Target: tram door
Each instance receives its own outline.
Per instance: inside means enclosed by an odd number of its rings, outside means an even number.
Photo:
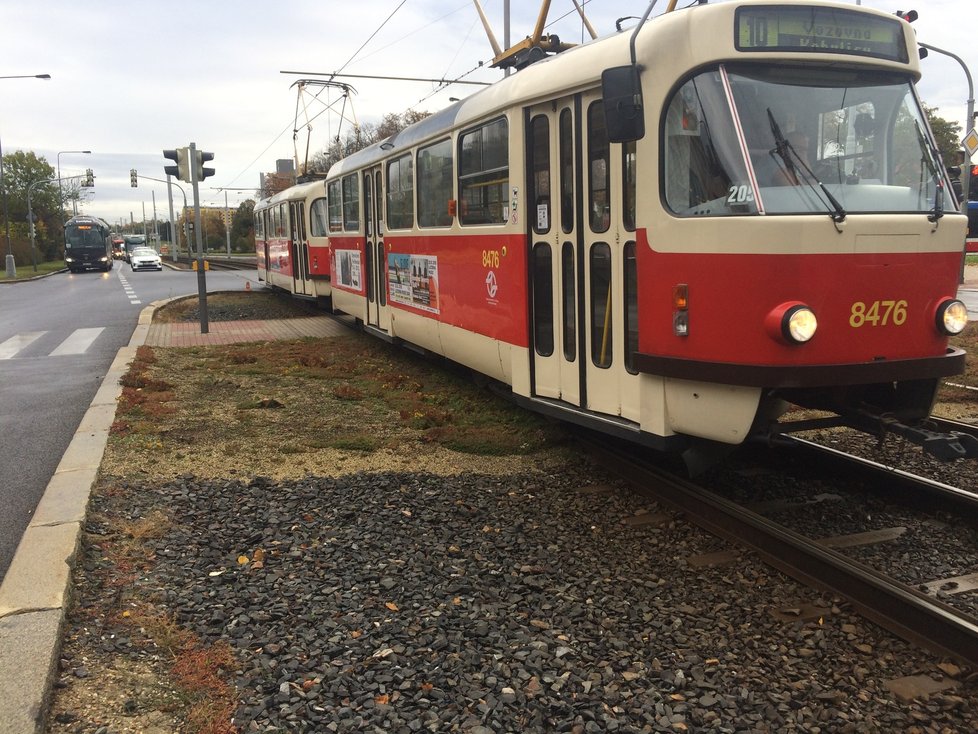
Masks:
[[[298,295],[312,295],[311,282],[309,276],[309,250],[305,219],[304,202],[290,202],[290,235],[291,247],[290,258],[292,265],[294,293]]]
[[[608,143],[600,95],[590,92],[530,107],[526,113],[527,223],[531,243],[530,275],[533,370],[533,394],[599,412],[639,421],[638,377],[630,368],[630,356],[637,346],[634,240],[634,153]]]
[[[362,179],[365,223],[365,238],[367,306],[367,324],[389,332],[390,326],[390,314],[387,302],[387,262],[384,241],[383,192],[383,176],[381,167],[375,167],[364,172]]]

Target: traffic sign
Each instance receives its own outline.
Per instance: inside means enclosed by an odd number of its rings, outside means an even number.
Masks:
[[[965,136],[962,140],[962,145],[968,152],[969,156],[974,156],[977,151],[978,153],[978,132],[973,127]]]

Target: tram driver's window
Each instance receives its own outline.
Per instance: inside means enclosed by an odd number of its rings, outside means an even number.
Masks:
[[[667,107],[663,129],[664,168],[663,193],[669,209],[681,216],[727,216],[737,214],[755,213],[754,196],[724,90],[717,71],[706,71],[689,80],[675,92]]]

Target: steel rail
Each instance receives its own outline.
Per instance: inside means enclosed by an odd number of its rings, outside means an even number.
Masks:
[[[929,420],[942,432],[951,432],[953,431],[973,436],[978,437],[978,425],[955,420],[931,416]]]
[[[970,665],[978,665],[978,620],[968,617],[951,607],[881,573],[764,518],[691,482],[649,465],[604,437],[580,434],[586,447],[606,460],[606,468],[662,503],[685,513],[692,522],[718,536],[755,551],[765,562],[804,584],[823,589],[847,599],[863,616],[912,644]]]
[[[978,525],[978,496],[976,492],[949,485],[930,478],[919,476],[893,466],[845,452],[795,436],[783,436],[778,440],[789,449],[826,457],[845,471],[845,476],[851,479],[854,473],[879,480],[880,475],[885,475],[888,481],[887,492],[901,491],[905,496],[919,498],[924,497],[937,498],[949,505],[955,516],[974,525]],[[832,470],[830,465],[823,463],[822,468]]]

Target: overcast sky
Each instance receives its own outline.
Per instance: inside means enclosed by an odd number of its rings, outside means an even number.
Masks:
[[[321,150],[336,133],[337,117],[323,112],[324,104],[312,99],[306,106],[312,129],[307,131],[305,112],[300,105],[297,140],[293,141],[297,110],[296,77],[279,73],[284,70],[403,76],[494,81],[501,73],[487,67],[493,55],[471,0],[292,0],[285,2],[242,0],[88,0],[0,0],[0,76],[48,73],[52,80],[0,79],[0,138],[5,154],[17,149],[33,151],[57,167],[60,151],[92,150],[92,154],[60,153],[61,176],[77,175],[92,167],[97,180],[81,210],[114,222],[152,216],[154,191],[158,218],[168,219],[165,185],[141,179],[137,190],[130,187],[129,169],[136,168],[141,175],[164,179],[162,149],[195,144],[215,154],[216,175],[201,183],[202,204],[224,205],[225,193],[210,187],[225,187],[231,207],[254,195],[260,172],[274,171],[276,160]],[[978,33],[967,16],[975,0],[927,0],[916,5],[898,0],[862,0],[862,5],[888,11],[915,7],[921,16],[914,24],[919,40],[958,54],[978,74]],[[351,110],[359,121],[376,123],[384,113],[413,109],[435,111],[479,87],[458,85],[436,92],[436,84],[344,79],[356,88]],[[924,61],[920,93],[944,117],[963,124],[969,87],[959,63],[934,53]],[[643,0],[590,0],[583,7],[600,36],[613,32],[616,17],[641,15],[648,4]],[[552,0],[547,31],[567,41],[581,42],[583,29],[570,0]],[[538,0],[511,0],[512,41],[531,34],[539,8]],[[503,40],[503,0],[482,0],[500,44]],[[652,16],[662,13],[669,0],[660,0]],[[175,190],[175,206],[183,202]]]

